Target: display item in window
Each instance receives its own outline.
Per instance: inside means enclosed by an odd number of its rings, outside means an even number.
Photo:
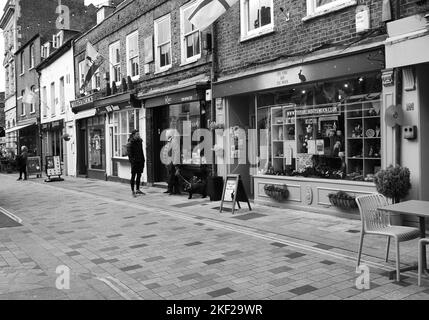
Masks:
[[[352,138],[358,138],[362,137],[362,128],[360,123],[356,123],[358,124],[355,124],[354,129],[352,131]]]

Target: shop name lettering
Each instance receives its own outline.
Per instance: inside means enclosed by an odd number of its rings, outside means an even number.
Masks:
[[[94,102],[93,101],[93,97],[91,96],[92,97],[87,97],[77,100],[71,102],[73,108],[74,107],[81,106],[86,104]]]
[[[173,98],[169,96],[165,96],[164,98],[165,104],[171,104],[179,101],[181,102],[185,102],[192,101],[196,99],[197,98],[192,95],[190,96],[182,97],[179,99],[173,99]]]
[[[288,117],[301,116],[305,116],[321,114],[332,114],[339,113],[339,109],[336,105],[332,107],[328,107],[311,109],[305,109],[293,111],[288,111],[287,114]]]
[[[261,161],[268,160],[268,148],[264,148],[265,152],[261,151],[261,156],[256,156],[253,152],[249,152],[257,142],[258,136],[258,130],[254,129],[245,130],[237,127],[225,129],[217,129],[212,131],[208,129],[199,129],[192,131],[192,125],[191,121],[183,121],[182,136],[177,128],[164,130],[161,134],[160,140],[166,142],[160,153],[161,162],[165,165],[186,163],[183,161],[191,161],[192,163],[209,164],[237,164],[246,164],[257,165]],[[267,141],[269,132],[266,128],[259,130],[259,137],[260,141]],[[224,141],[229,141],[229,147],[225,149]],[[212,142],[214,137],[217,144],[214,146]],[[199,143],[194,148],[195,142]],[[216,157],[212,156],[215,152]]]

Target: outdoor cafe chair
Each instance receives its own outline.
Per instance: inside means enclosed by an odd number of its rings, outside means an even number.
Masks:
[[[396,277],[397,281],[400,281],[400,256],[399,243],[402,242],[412,240],[420,237],[420,230],[417,228],[401,226],[392,226],[390,222],[390,214],[378,210],[377,208],[388,205],[387,199],[382,194],[371,194],[357,197],[356,200],[360,213],[362,225],[359,248],[357,262],[358,267],[360,264],[362,250],[364,237],[366,235],[376,235],[387,236],[386,263],[388,260],[391,238],[395,238],[396,248]]]
[[[421,279],[423,271],[423,247],[428,244],[429,244],[429,238],[424,238],[419,241],[418,248],[418,286],[421,286]]]

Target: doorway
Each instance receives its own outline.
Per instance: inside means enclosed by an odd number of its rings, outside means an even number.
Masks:
[[[78,121],[77,126],[77,135],[78,133],[77,140],[77,171],[78,175],[87,177],[88,170],[87,141],[88,141],[87,136],[87,132],[86,119],[85,119],[83,120]]]
[[[153,110],[153,126],[154,124],[153,133],[153,158],[154,182],[166,182],[168,177],[167,169],[165,165],[161,163],[160,158],[160,153],[166,142],[161,141],[161,133],[165,130],[169,128],[169,106],[161,106],[163,107],[158,107]]]

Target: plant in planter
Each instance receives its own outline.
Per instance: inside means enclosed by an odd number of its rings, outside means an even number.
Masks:
[[[378,192],[388,198],[392,199],[393,203],[398,203],[402,199],[407,196],[411,187],[410,176],[410,172],[408,168],[399,166],[400,165],[394,166],[392,165],[387,168],[378,172],[374,177],[374,181]]]
[[[264,191],[266,195],[273,199],[277,201],[282,201],[286,200],[289,196],[289,192],[286,185],[282,185],[282,186],[266,184],[264,187]]]
[[[355,197],[350,195],[343,191],[338,191],[337,193],[333,193],[328,195],[331,204],[334,206],[345,209],[353,209],[357,208],[357,203],[356,205]]]

